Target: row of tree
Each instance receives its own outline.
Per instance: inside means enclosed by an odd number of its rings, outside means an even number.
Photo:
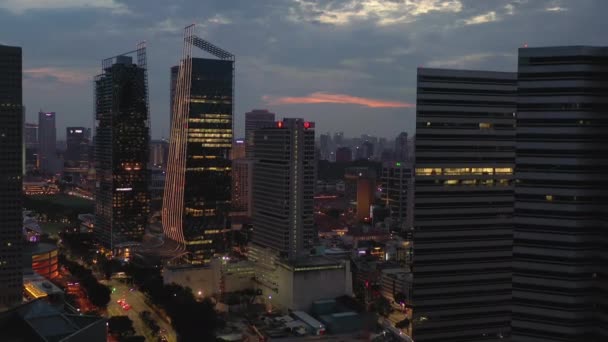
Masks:
[[[171,319],[171,323],[176,332],[179,336],[179,340],[184,342],[195,341],[215,341],[215,331],[223,326],[224,323],[218,315],[214,308],[214,304],[208,299],[197,301],[191,289],[174,284],[163,285],[163,281],[158,269],[144,269],[131,264],[124,270],[132,277],[134,282],[139,286],[140,290],[146,293],[151,303],[163,309]]]
[[[99,283],[92,273],[92,271],[73,261],[67,259],[64,255],[60,254],[58,258],[59,264],[67,268],[72,275],[79,280],[80,283],[86,292],[89,299],[93,305],[101,308],[105,308],[109,304],[111,291],[106,285]]]

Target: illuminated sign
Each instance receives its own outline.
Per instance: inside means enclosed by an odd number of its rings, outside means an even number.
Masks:
[[[241,139],[237,139],[235,142],[238,144],[243,144],[244,142],[245,141]]]
[[[116,191],[126,192],[127,191],[132,191],[132,188],[128,187],[130,188],[117,188]]]
[[[73,131],[76,133],[83,133],[83,130],[78,129]]]
[[[48,112],[44,114],[46,115],[44,116],[50,117],[54,115],[56,113],[52,112]]]

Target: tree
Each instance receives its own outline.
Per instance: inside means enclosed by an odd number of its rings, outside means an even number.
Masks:
[[[135,334],[135,332],[133,327],[133,323],[128,316],[114,316],[109,318],[108,323],[108,327],[109,333],[120,338]]]

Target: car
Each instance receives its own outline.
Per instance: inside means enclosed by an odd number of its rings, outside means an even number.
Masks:
[[[131,308],[132,307],[128,304],[126,304],[121,307],[126,311],[130,310]]]
[[[161,335],[159,339],[160,342],[168,342],[168,340],[166,336],[165,335]]]

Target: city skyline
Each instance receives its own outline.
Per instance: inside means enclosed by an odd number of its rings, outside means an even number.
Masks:
[[[591,33],[604,25],[598,14],[607,4],[600,1],[501,1],[477,5],[465,0],[403,2],[376,10],[377,0],[362,0],[359,6],[348,6],[352,1],[313,4],[294,0],[271,5],[267,3],[252,5],[243,3],[236,7],[212,1],[202,4],[185,2],[161,9],[156,6],[110,1],[101,3],[90,1],[72,2],[56,1],[51,5],[37,1],[0,3],[0,29],[27,24],[31,29],[0,39],[3,43],[24,46],[24,97],[29,122],[39,108],[56,112],[60,140],[66,126],[92,127],[92,102],[89,89],[97,69],[95,61],[103,58],[105,49],[120,51],[133,48],[132,40],[144,39],[148,41],[150,59],[151,129],[153,138],[168,137],[169,114],[168,75],[166,71],[177,58],[180,31],[187,23],[196,22],[204,26],[203,36],[218,42],[240,57],[236,78],[235,137],[243,136],[243,116],[246,111],[256,108],[269,109],[281,117],[304,116],[316,122],[320,132],[342,130],[348,135],[359,135],[363,126],[372,134],[391,137],[402,131],[413,132],[414,108],[390,108],[401,103],[413,104],[415,99],[415,70],[416,66],[478,69],[505,71],[514,70],[517,63],[515,49],[526,44],[530,46],[568,45],[606,45],[605,38]],[[389,108],[367,107],[358,103],[375,104],[361,99],[382,100]],[[51,45],[37,33],[41,28],[57,37]],[[578,27],[571,24],[584,15],[588,26]],[[88,42],[100,39],[107,43],[102,47]],[[83,49],[67,48],[82,43]],[[543,22],[542,28],[538,29],[537,22]],[[137,20],[125,20],[136,15]],[[565,15],[573,20],[563,21]],[[360,126],[348,122],[361,122]]]

